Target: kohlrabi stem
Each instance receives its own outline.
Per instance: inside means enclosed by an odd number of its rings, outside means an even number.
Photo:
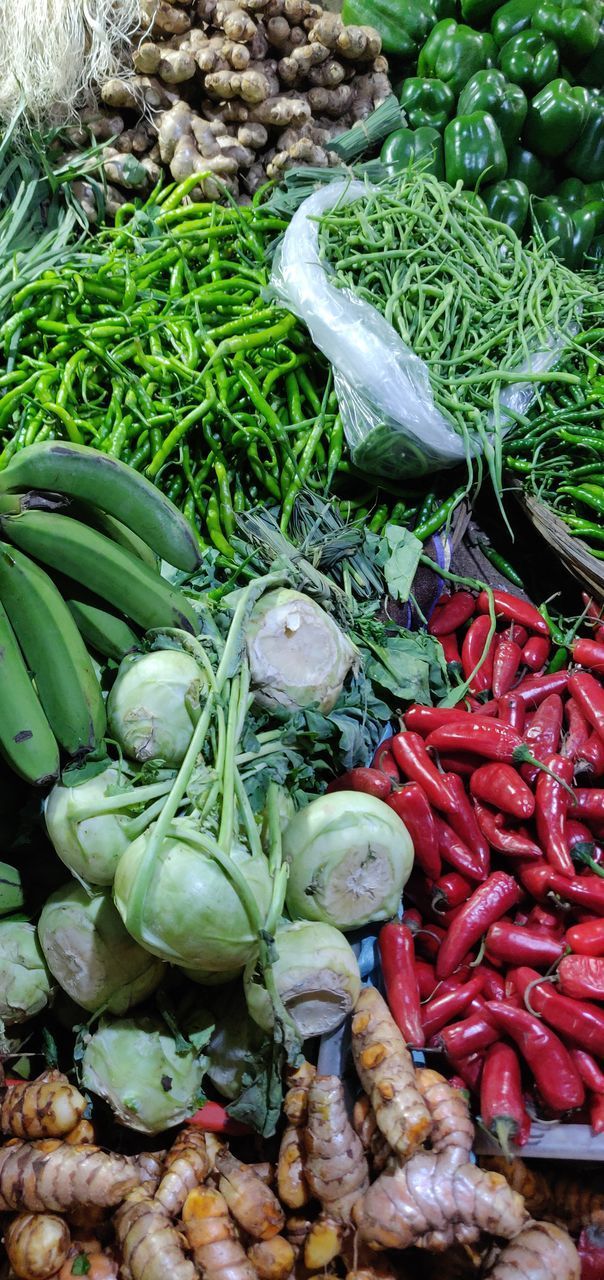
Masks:
[[[266,800],[266,807],[268,823],[269,855],[268,853],[269,870],[273,876],[281,868],[282,862],[282,838],[279,808],[279,788],[275,782],[271,782],[268,786]]]
[[[239,702],[241,687],[241,678],[238,674],[231,680],[227,720],[224,767],[222,773],[222,793],[221,816],[218,837],[219,846],[228,853],[232,847],[235,822],[235,804],[234,763],[239,716]]]
[[[267,935],[274,936],[278,922],[283,912],[289,870],[287,866],[281,866],[273,875],[273,884],[271,901],[267,915],[264,928]]]
[[[237,766],[240,767],[276,753],[282,754],[282,748],[278,742],[267,743],[256,751],[251,751],[240,754],[235,757]]]
[[[285,1006],[276,984],[273,968],[273,956],[277,959],[273,939],[262,935],[261,938],[258,958],[263,977],[264,983],[272,1005],[275,1023],[279,1023],[290,1032],[291,1051],[284,1036],[284,1043],[287,1048],[288,1063],[299,1057],[301,1039],[299,1031]],[[297,1045],[297,1052],[293,1052],[293,1045]]]
[[[247,715],[250,707],[250,675],[249,666],[246,658],[244,657],[241,662],[241,666],[239,676],[239,695],[237,713],[236,743],[238,743],[242,733]],[[235,756],[235,750],[233,750],[233,759]]]
[[[118,813],[167,795],[171,789],[174,779],[172,778],[159,783],[137,788],[133,787],[129,791],[118,794],[93,803],[78,805],[77,799],[70,800],[69,815],[77,821],[81,821],[98,816],[114,813]]]
[[[139,835],[143,833],[152,822],[158,817],[163,807],[163,797],[160,798],[148,806],[142,814],[124,824],[124,829],[130,841],[134,841]]]
[[[208,681],[209,689],[216,690],[216,677],[210,661],[202,645],[197,638],[185,631],[177,628],[163,628],[155,630],[158,640],[163,636],[177,639],[184,650],[191,654],[201,666]]]
[[[234,778],[235,793],[241,816],[244,824],[250,852],[256,857],[264,857],[260,836],[248,796],[238,769],[234,766],[233,774]]]

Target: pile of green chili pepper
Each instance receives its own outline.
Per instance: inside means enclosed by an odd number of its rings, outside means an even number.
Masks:
[[[342,460],[342,430],[330,373],[295,319],[262,296],[268,281],[267,245],[287,224],[259,208],[183,203],[187,183],[171,192],[155,193],[143,207],[123,206],[115,223],[88,242],[89,252],[15,291],[0,336],[6,366],[0,377],[0,467],[5,467],[16,450],[33,442],[60,436],[98,448],[145,472],[177,503],[200,532],[200,538],[230,557],[236,512],[268,498],[281,504],[283,528],[287,527],[295,497],[302,487],[327,492]]]
[[[535,244],[523,248],[511,229],[489,218],[470,204],[459,190],[445,187],[433,175],[411,168],[392,182],[370,189],[363,198],[325,213],[321,221],[320,241],[323,257],[333,271],[332,281],[374,305],[394,327],[402,339],[428,365],[435,402],[449,423],[465,439],[468,458],[480,440],[497,493],[502,487],[501,458],[502,425],[511,418],[526,422],[524,417],[506,406],[503,390],[513,383],[573,384],[579,380],[574,372],[558,369],[546,373],[518,372],[524,361],[529,367],[531,354],[569,330],[588,285]],[[388,455],[389,441],[374,442]]]
[[[532,414],[530,429],[517,429],[506,442],[504,463],[510,474],[521,481],[525,490],[552,508],[567,527],[569,534],[587,543],[592,554],[597,558],[604,559],[604,307],[601,290],[584,310],[583,318],[584,328],[574,339],[562,366],[578,380],[571,386],[552,385]]]

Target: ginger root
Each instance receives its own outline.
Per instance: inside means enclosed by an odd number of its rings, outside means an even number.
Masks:
[[[30,1138],[61,1137],[74,1130],[82,1119],[88,1103],[83,1095],[63,1077],[59,1079],[42,1077],[41,1079],[12,1085],[6,1091],[0,1112],[0,1126],[3,1132],[19,1138]]]
[[[581,1268],[579,1256],[570,1236],[564,1231],[552,1224],[532,1221],[528,1223],[514,1240],[503,1249],[494,1267],[488,1272],[489,1280],[564,1280],[580,1280]]]
[[[0,1148],[0,1211],[66,1212],[84,1205],[108,1207],[119,1204],[125,1195],[141,1183],[141,1174],[135,1165],[125,1157],[104,1152],[91,1145],[72,1146],[52,1139],[46,1141],[26,1143],[15,1141]]]
[[[6,1230],[4,1240],[5,1247],[12,1269],[21,1280],[46,1280],[54,1275],[61,1268],[69,1253],[71,1244],[70,1232],[64,1220],[54,1215],[25,1213],[13,1218]]]
[[[155,1195],[156,1200],[169,1216],[175,1217],[180,1213],[189,1191],[204,1181],[210,1171],[204,1134],[193,1129],[185,1129],[178,1136],[166,1157],[163,1174]]]
[[[181,1236],[171,1223],[168,1215],[162,1205],[148,1195],[144,1189],[139,1188],[127,1196],[114,1218],[116,1234],[126,1272],[134,1280],[186,1280],[196,1280],[195,1266],[186,1258]]]
[[[365,987],[360,993],[352,1020],[352,1051],[360,1081],[371,1102],[378,1125],[391,1147],[403,1158],[410,1156],[428,1137],[431,1127],[431,1118],[426,1104],[417,1087],[412,1058],[385,1002],[375,988]]]
[[[219,1190],[236,1222],[250,1235],[256,1240],[268,1240],[279,1233],[284,1227],[285,1219],[283,1211],[276,1196],[252,1169],[237,1160],[226,1149],[217,1155],[215,1163],[220,1176],[219,1183]]]
[[[257,1280],[257,1275],[239,1240],[225,1200],[219,1191],[205,1186],[191,1191],[187,1197],[183,1210],[183,1226],[190,1250],[204,1280]]]

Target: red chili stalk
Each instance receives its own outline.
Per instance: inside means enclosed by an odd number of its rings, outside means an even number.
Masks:
[[[566,827],[569,802],[568,791],[550,775],[552,773],[568,786],[573,782],[573,762],[559,755],[551,755],[545,762],[551,773],[541,773],[537,781],[535,814],[538,837],[548,862],[554,870],[564,876],[573,877],[576,872],[571,858]]]
[[[555,1033],[536,1017],[527,1011],[502,1002],[498,1003],[493,1002],[488,1004],[488,1016],[498,1030],[513,1040],[532,1073],[539,1092],[547,1106],[554,1112],[559,1114],[579,1108],[584,1103],[585,1093],[583,1084],[568,1051]]]
[[[404,923],[393,922],[384,926],[380,931],[378,945],[387,1001],[394,1020],[406,1043],[415,1047],[422,1047],[425,1042],[421,1019],[420,997],[415,967],[415,955],[413,935]]]
[[[522,820],[531,818],[535,808],[535,797],[528,786],[512,766],[499,763],[484,764],[474,772],[470,781],[470,789],[473,796],[505,813]]]
[[[415,781],[404,786],[389,797],[388,804],[404,822],[413,843],[416,863],[430,880],[436,880],[441,872],[441,859],[439,851],[439,838],[436,819],[422,787]]]
[[[550,633],[548,624],[535,607],[530,603],[519,598],[511,593],[496,589],[492,592],[496,616],[505,618],[523,626],[530,632],[549,637]],[[476,606],[478,613],[489,614],[489,593],[483,590],[477,598]]]
[[[497,1141],[505,1157],[511,1159],[510,1142],[519,1147],[525,1145],[530,1136],[531,1122],[524,1103],[520,1064],[516,1050],[510,1045],[500,1042],[492,1045],[486,1055],[480,1086],[480,1108],[482,1123]]]
[[[506,920],[501,920],[490,926],[486,936],[486,952],[488,957],[506,966],[533,965],[539,968],[548,968],[563,956],[565,949],[565,944],[547,933],[514,924]]]
[[[446,978],[456,969],[466,954],[494,922],[509,911],[520,900],[520,889],[515,879],[503,872],[497,870],[473,894],[460,910],[455,922],[455,928],[449,931],[439,951],[436,968],[437,978]]]
[[[392,749],[397,765],[405,777],[420,784],[430,804],[439,810],[449,814],[455,807],[455,799],[451,794],[444,778],[428,754],[423,740],[418,734],[408,731],[395,735],[392,739]]]

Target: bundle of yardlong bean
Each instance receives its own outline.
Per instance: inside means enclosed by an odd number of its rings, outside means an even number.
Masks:
[[[0,468],[22,445],[59,436],[94,446],[144,471],[178,504],[206,538],[228,557],[235,512],[267,496],[282,504],[283,527],[287,525],[296,493],[303,486],[326,490],[340,462],[342,436],[329,374],[293,316],[265,301],[265,242],[287,224],[259,209],[202,204],[182,205],[183,186],[138,210],[128,205],[112,227],[92,240],[88,268],[79,259],[16,291],[0,337],[7,363],[0,380]]]
[[[452,189],[428,174],[410,168],[396,180],[370,188],[361,199],[326,212],[321,221],[320,242],[323,257],[333,270],[332,282],[351,290],[378,309],[393,326],[405,343],[427,363],[436,405],[467,442],[473,433],[480,437],[496,489],[501,490],[501,426],[507,412],[500,398],[504,388],[519,381],[573,383],[577,376],[568,370],[518,374],[518,369],[538,349],[549,346],[553,338],[566,332],[588,287],[537,244],[523,247],[512,229],[483,215],[458,188]],[[366,448],[380,448],[380,442],[367,439]],[[383,437],[382,447],[388,451],[388,438]]]

